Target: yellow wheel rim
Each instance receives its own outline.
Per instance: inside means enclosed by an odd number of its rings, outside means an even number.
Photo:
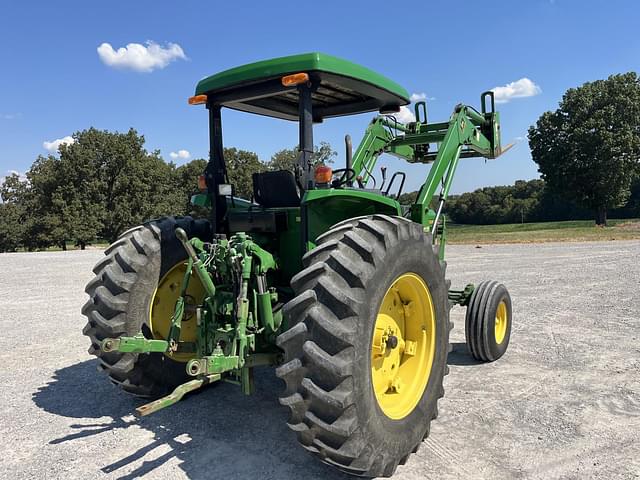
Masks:
[[[503,299],[499,304],[496,312],[495,323],[495,339],[497,344],[501,344],[504,340],[506,334],[508,323],[507,307]]]
[[[434,306],[428,287],[420,277],[413,273],[407,273],[398,277],[387,290],[377,315],[371,346],[371,377],[376,399],[383,412],[391,419],[402,419],[412,412],[422,397],[427,384],[432,367],[435,352],[436,324]]]
[[[159,340],[168,338],[175,306],[180,294],[182,283],[186,270],[186,263],[181,262],[172,267],[161,279],[155,291],[151,301],[149,316],[149,325],[154,337]],[[181,326],[180,341],[195,342],[197,337],[197,331],[195,307],[203,303],[205,296],[205,290],[197,276],[191,276],[186,294],[186,304]],[[194,357],[192,353],[173,353],[170,358],[184,363]]]

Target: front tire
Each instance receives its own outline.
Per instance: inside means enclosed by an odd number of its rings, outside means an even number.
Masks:
[[[88,320],[83,332],[91,341],[89,352],[100,360],[99,368],[108,374],[111,381],[121,386],[125,391],[139,396],[152,397],[166,394],[187,379],[184,363],[169,358],[161,353],[138,354],[113,352],[107,353],[101,351],[100,344],[106,338],[117,338],[121,336],[132,336],[142,331],[147,338],[161,338],[162,328],[152,327],[151,322],[152,303],[157,310],[161,294],[165,296],[163,304],[174,305],[175,299],[166,297],[174,288],[158,288],[162,279],[183,267],[187,254],[175,235],[175,228],[182,227],[189,237],[211,238],[210,222],[189,217],[168,217],[151,221],[127,231],[105,251],[105,258],[98,262],[93,270],[96,275],[87,285],[85,290],[90,298],[81,310]],[[165,309],[171,316],[170,307]]]
[[[437,400],[444,395],[443,378],[447,371],[446,363],[450,325],[444,262],[439,261],[429,234],[424,233],[422,226],[399,217],[375,215],[341,222],[316,240],[317,247],[305,255],[302,262],[306,268],[292,279],[292,286],[297,296],[283,307],[290,328],[278,337],[277,344],[285,351],[285,362],[275,373],[286,382],[286,390],[279,401],[291,409],[289,425],[304,448],[325,462],[347,473],[367,477],[392,475],[399,463],[403,463],[429,433],[430,421],[437,416]],[[402,375],[390,376],[391,369],[401,372],[404,368],[405,375],[397,391],[395,382]],[[385,349],[380,350],[381,331],[387,333]],[[412,317],[407,311],[423,312]],[[402,353],[398,353],[399,345],[404,345]],[[408,393],[403,397],[401,386]],[[421,344],[419,338],[428,340]]]
[[[492,362],[498,360],[507,350],[510,339],[512,323],[512,304],[510,296],[504,285],[494,281],[484,281],[476,287],[470,299],[465,318],[465,332],[467,347],[472,356],[477,360],[484,362]]]

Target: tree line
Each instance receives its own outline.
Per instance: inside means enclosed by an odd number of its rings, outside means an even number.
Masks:
[[[73,134],[74,143],[60,146],[58,155],[39,156],[22,179],[18,174],[8,175],[0,187],[0,251],[14,251],[19,248],[30,250],[42,249],[54,246],[65,249],[69,241],[82,248],[100,238],[112,243],[122,232],[149,219],[165,215],[195,214],[189,202],[191,195],[197,192],[197,177],[205,171],[206,159],[196,159],[179,166],[162,158],[159,151],[148,151],[144,148],[145,138],[132,129],[125,133],[102,131],[91,128]],[[298,154],[296,148],[279,150],[266,162],[260,161],[256,153],[235,148],[224,148],[230,182],[234,185],[236,196],[250,198],[252,194],[252,173],[285,168],[292,169]],[[336,154],[328,143],[323,143],[314,150],[314,162],[330,163]]]
[[[446,209],[449,218],[455,223],[484,225],[493,224],[540,222],[592,219],[593,215],[592,209],[577,204],[550,189],[545,181],[541,179],[535,179],[530,181],[518,180],[512,185],[487,187],[459,195],[452,195],[449,199]],[[630,194],[627,201],[622,207],[610,210],[614,218],[632,218],[640,216],[640,181],[636,181],[630,189]]]

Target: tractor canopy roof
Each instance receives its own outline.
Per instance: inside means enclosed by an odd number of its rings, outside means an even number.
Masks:
[[[298,107],[299,95],[296,86],[283,86],[282,77],[298,73],[307,73],[313,89],[312,98],[312,106],[314,121],[321,121],[326,117],[340,116],[373,111],[392,112],[409,103],[409,93],[398,84],[385,77],[362,66],[325,54],[314,52],[272,59],[236,67],[202,79],[197,85],[195,95],[207,94],[208,102],[238,110],[291,120],[298,120]]]

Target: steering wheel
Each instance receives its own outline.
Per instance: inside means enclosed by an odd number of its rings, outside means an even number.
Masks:
[[[338,188],[346,184],[354,181],[356,177],[356,172],[351,168],[342,168],[333,170],[333,176],[341,175],[340,177],[334,180],[332,180],[331,185],[334,188]]]

